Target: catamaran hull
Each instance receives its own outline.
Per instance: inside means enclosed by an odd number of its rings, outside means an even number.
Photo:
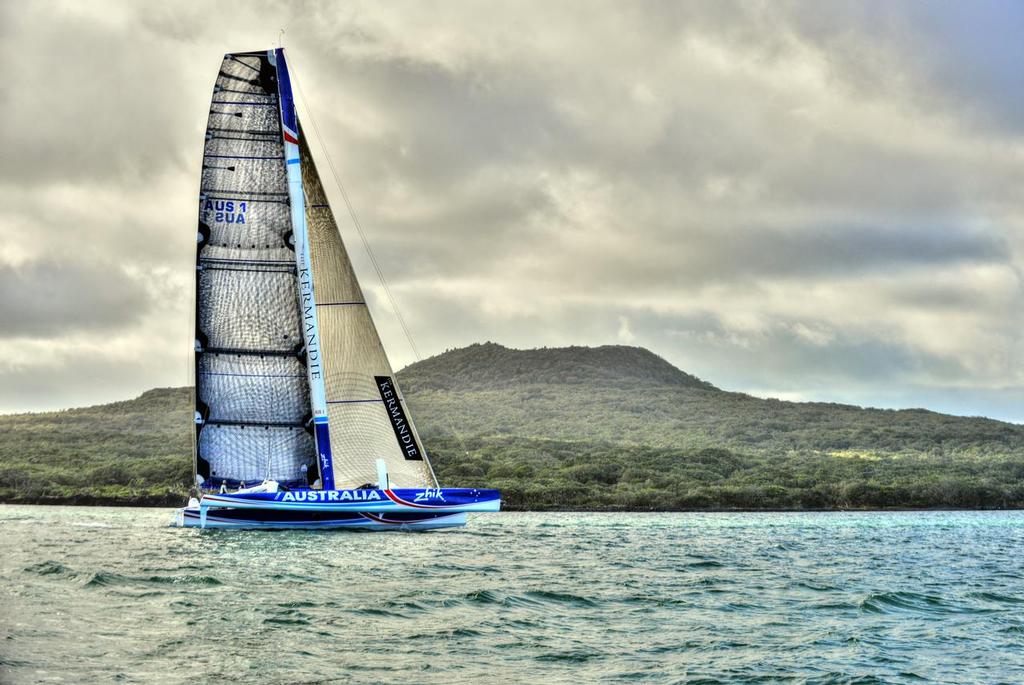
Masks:
[[[199,509],[182,508],[176,511],[174,526],[187,528],[246,529],[302,529],[313,530],[336,529],[382,531],[426,530],[461,527],[466,524],[466,514],[409,513],[377,514],[366,512],[317,512],[282,510],[270,510],[220,509],[207,513],[204,524],[201,518]]]
[[[305,511],[395,513],[399,512],[442,513],[494,512],[500,511],[500,492],[492,489],[448,488],[418,488],[420,489],[292,490],[273,492],[255,492],[212,494],[205,495],[200,502],[200,509],[234,508]]]
[[[177,511],[174,524],[180,527],[221,528],[356,528],[371,530],[383,530],[401,528],[421,530],[465,525],[467,513],[500,511],[501,499],[498,490],[459,488],[428,488],[424,489],[288,490],[274,492],[242,492],[205,495],[199,502]]]

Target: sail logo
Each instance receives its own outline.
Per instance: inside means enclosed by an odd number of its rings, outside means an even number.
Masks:
[[[442,490],[439,488],[435,489],[426,489],[416,494],[413,501],[416,502],[424,502],[430,500],[436,500],[445,501]]]
[[[302,310],[305,347],[308,369],[311,379],[318,380],[322,379],[322,368],[319,353],[319,344],[317,330],[316,313],[311,272],[309,268],[304,268],[299,270],[300,296],[300,302]]]
[[[203,202],[203,214],[204,222],[209,224],[213,222],[233,224],[246,224],[248,205],[246,201],[219,200],[207,199]]]
[[[377,490],[328,490],[324,491],[306,490],[280,492],[275,500],[286,502],[334,502],[357,501],[373,501],[383,499]]]
[[[407,460],[423,460],[422,452],[412,431],[412,427],[407,418],[391,377],[375,376],[375,380],[396,436],[399,446]]]

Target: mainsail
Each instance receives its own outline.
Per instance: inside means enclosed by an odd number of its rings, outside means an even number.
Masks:
[[[201,185],[196,270],[196,474],[205,489],[269,479],[299,487],[319,479],[326,489],[354,487],[377,480],[377,459],[385,460],[392,487],[437,487],[437,483],[387,359],[339,233],[296,116],[283,50],[228,54],[220,67],[209,115]]]

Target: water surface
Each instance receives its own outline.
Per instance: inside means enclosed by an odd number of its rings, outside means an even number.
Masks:
[[[837,513],[833,514],[509,514],[476,516],[465,530],[422,533],[201,531],[169,529],[170,510],[0,506],[0,682],[133,683],[261,682],[586,683],[1000,683],[1024,683],[1024,512]]]

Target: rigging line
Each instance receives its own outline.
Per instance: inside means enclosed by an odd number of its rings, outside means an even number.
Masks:
[[[354,207],[337,171],[332,158],[329,154],[318,125],[300,83],[295,75],[291,73],[291,78],[295,82],[308,114],[316,137],[327,161],[335,182],[343,198],[352,221],[384,291],[389,301],[417,361],[422,359],[409,328],[395,298],[388,285],[378,261],[370,245]]]
[[[386,281],[382,270],[372,250],[356,213],[327,148],[308,100],[305,95],[300,82],[294,70],[289,76],[295,83],[313,128],[314,133],[330,169],[337,187],[342,196],[366,252],[411,348],[417,362],[422,361],[422,357],[416,345],[411,332]],[[466,445],[456,428],[449,414],[445,411],[444,416],[451,432],[465,455],[470,455]],[[436,485],[440,485],[429,459],[427,465]]]

